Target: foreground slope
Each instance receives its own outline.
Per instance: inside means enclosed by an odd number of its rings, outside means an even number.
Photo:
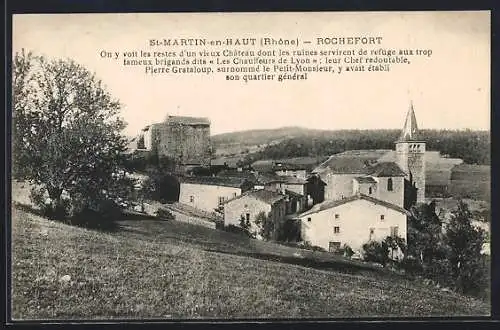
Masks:
[[[189,225],[155,221],[135,222],[122,222],[122,229],[112,233],[105,233],[73,227],[50,221],[14,207],[12,221],[13,238],[12,283],[12,310],[14,319],[33,319],[68,318],[79,319],[128,318],[289,318],[328,317],[417,316],[460,315],[489,315],[489,306],[483,302],[453,293],[444,292],[408,280],[391,277],[351,274],[313,269],[300,266],[211,251],[206,247],[212,245],[224,246],[225,242],[217,242],[219,232],[214,230],[212,235],[203,242],[203,236],[195,234],[198,227]],[[226,247],[230,250],[236,246],[230,244]]]

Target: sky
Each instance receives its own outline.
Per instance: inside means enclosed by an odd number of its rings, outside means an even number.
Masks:
[[[13,15],[13,52],[23,49],[51,58],[71,58],[97,74],[108,90],[122,105],[122,115],[127,122],[126,135],[134,135],[146,125],[164,120],[166,114],[207,117],[211,120],[211,134],[245,130],[297,126],[318,129],[362,129],[401,128],[410,103],[413,103],[419,127],[426,129],[474,129],[489,130],[490,123],[490,12],[420,12],[332,13],[210,13],[52,14],[29,14]],[[152,38],[243,38],[263,36],[314,40],[318,37],[383,36],[382,48],[432,49],[432,57],[411,59],[412,64],[392,67],[390,72],[356,72],[338,75],[312,74],[304,81],[264,81],[248,83],[225,81],[223,75],[199,76],[146,75],[141,68],[124,67],[122,62],[100,57],[100,51],[149,50],[148,40]],[[314,44],[298,48],[319,49]]]

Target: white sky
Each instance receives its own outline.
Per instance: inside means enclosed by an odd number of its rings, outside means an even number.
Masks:
[[[401,128],[410,100],[413,100],[420,128],[490,129],[490,12],[454,12],[392,13],[292,13],[134,14],[55,14],[15,15],[13,19],[13,52],[23,48],[54,58],[71,58],[95,72],[103,81],[109,90],[123,105],[123,116],[129,124],[125,132],[132,136],[147,124],[160,121],[168,114],[210,117],[212,134],[250,129],[298,126],[321,129],[345,129]],[[290,82],[225,82],[223,75],[207,76],[146,76],[140,68],[123,68],[122,63],[99,58],[100,50],[119,51],[141,49],[148,50],[148,39],[153,38],[176,38],[189,37],[212,38],[238,38],[266,36],[289,38],[307,38],[370,35],[383,36],[383,48],[417,48],[432,49],[434,55],[429,59],[415,59],[411,65],[395,67],[388,73],[354,73],[338,75],[309,74],[309,80]]]

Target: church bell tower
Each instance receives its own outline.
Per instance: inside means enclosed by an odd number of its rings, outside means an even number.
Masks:
[[[419,139],[418,128],[413,103],[411,103],[406,118],[400,137],[395,143],[396,145],[396,161],[401,168],[406,174],[406,178],[417,190],[416,203],[423,203],[425,200],[425,151],[426,145],[425,141]]]

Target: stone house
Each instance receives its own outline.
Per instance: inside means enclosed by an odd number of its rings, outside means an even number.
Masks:
[[[277,192],[275,192],[261,189],[249,191],[227,201],[224,206],[224,225],[227,226],[231,225],[236,226],[240,226],[241,220],[248,221],[250,224],[250,232],[258,230],[255,222],[259,214],[263,213],[274,223],[275,229],[272,239],[276,239],[280,229],[283,225],[286,212],[286,196]]]
[[[329,251],[334,252],[346,244],[356,251],[362,252],[362,245],[372,240],[380,241],[389,236],[398,236],[407,240],[407,218],[410,213],[400,206],[360,193],[338,200],[330,200],[316,205],[311,209],[297,216],[301,223],[301,239],[313,245],[321,247]]]
[[[203,210],[210,212],[218,211],[222,211],[223,206],[226,201],[236,197],[253,188],[253,184],[244,178],[224,177],[219,177],[211,176],[209,177],[184,177],[180,179],[180,187],[179,202]]]

